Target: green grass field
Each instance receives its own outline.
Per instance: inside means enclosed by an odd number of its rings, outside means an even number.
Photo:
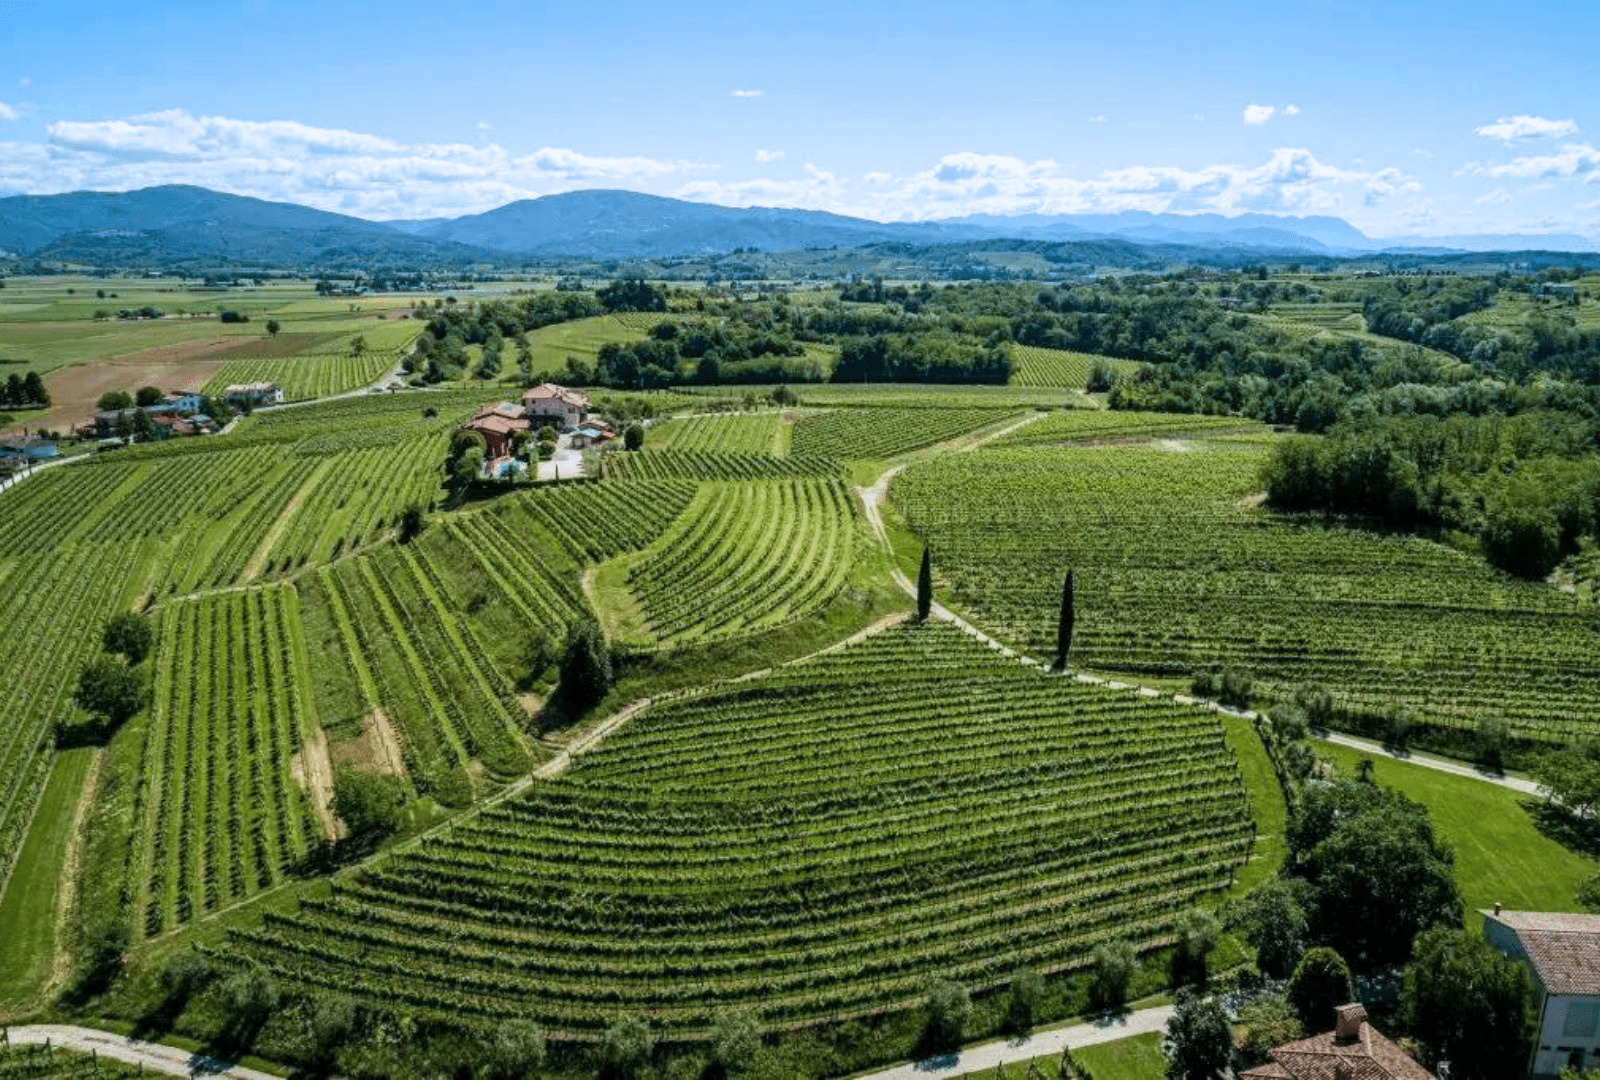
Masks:
[[[590,364],[594,363],[601,347],[606,344],[641,341],[647,337],[647,329],[636,319],[630,324],[621,317],[607,315],[547,326],[528,333],[533,367],[535,374],[556,375],[566,370],[566,359],[570,356]],[[515,349],[503,353],[508,365],[515,363]]]
[[[1376,783],[1397,789],[1428,808],[1438,834],[1456,850],[1456,878],[1467,905],[1466,923],[1475,930],[1482,922],[1476,911],[1498,902],[1513,910],[1580,911],[1574,895],[1579,882],[1600,871],[1596,856],[1574,851],[1542,832],[1536,821],[1536,799],[1477,780],[1451,775],[1379,754],[1370,755],[1327,743],[1317,743],[1317,753],[1336,763],[1343,775],[1353,776],[1362,757],[1373,757]]]

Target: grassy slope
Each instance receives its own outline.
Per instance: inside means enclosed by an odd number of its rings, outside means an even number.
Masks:
[[[50,983],[56,950],[57,914],[60,888],[77,809],[96,751],[84,747],[59,754],[0,907],[0,971],[7,975],[0,987],[0,1014],[31,1006]]]
[[[1074,1053],[1074,1057],[1090,1072],[1094,1080],[1164,1080],[1167,1062],[1161,1048],[1162,1035],[1152,1033],[1085,1048]]]
[[[1585,877],[1600,871],[1596,858],[1577,853],[1541,832],[1531,811],[1539,806],[1537,800],[1478,780],[1451,775],[1377,754],[1374,758],[1376,782],[1396,789],[1428,807],[1439,835],[1456,849],[1456,878],[1468,907],[1467,924],[1474,928],[1481,924],[1476,910],[1500,902],[1514,910],[1579,911],[1573,891]],[[1359,761],[1368,754],[1321,742],[1317,753],[1333,761],[1344,775],[1354,775]]]

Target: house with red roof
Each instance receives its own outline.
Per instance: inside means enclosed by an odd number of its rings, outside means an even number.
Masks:
[[[587,396],[552,383],[545,382],[525,391],[522,398],[525,413],[534,426],[538,427],[548,424],[560,430],[566,430],[579,426],[587,417],[591,402]]]
[[[1566,1068],[1589,1069],[1600,1067],[1600,915],[1509,911],[1497,907],[1483,911],[1485,939],[1503,954],[1525,963],[1533,986],[1537,1033],[1529,1073],[1537,1080],[1554,1079]]]
[[[1368,1023],[1364,1007],[1357,1003],[1336,1007],[1334,1031],[1281,1045],[1270,1050],[1271,1062],[1240,1073],[1239,1080],[1435,1080],[1432,1074],[1399,1046]]]

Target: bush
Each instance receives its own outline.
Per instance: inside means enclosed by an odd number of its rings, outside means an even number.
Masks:
[[[1095,1009],[1118,1010],[1126,1003],[1128,993],[1139,966],[1137,952],[1132,944],[1121,940],[1112,940],[1098,945],[1093,952],[1093,976],[1090,986],[1090,1005]]]
[[[517,1080],[537,1072],[543,1067],[547,1052],[545,1034],[536,1024],[526,1020],[509,1020],[498,1024],[485,1054],[486,1071],[491,1080]]]
[[[1246,1029],[1245,1038],[1239,1054],[1247,1068],[1268,1062],[1270,1050],[1280,1045],[1303,1037],[1304,1031],[1293,1008],[1283,995],[1269,994],[1255,999],[1240,1007],[1238,1015],[1239,1024]]]
[[[628,426],[624,432],[624,449],[631,452],[640,450],[644,444],[645,430],[642,425],[635,423]]]
[[[560,691],[564,705],[575,712],[582,712],[599,703],[610,691],[614,676],[609,647],[602,631],[594,620],[585,618],[576,621],[569,630],[560,666]]]
[[[78,706],[98,719],[102,734],[107,734],[139,712],[146,702],[146,684],[136,670],[111,657],[101,657],[88,662],[81,671],[73,699]]]
[[[1189,990],[1180,992],[1175,1012],[1166,1027],[1168,1053],[1167,1080],[1213,1080],[1228,1063],[1233,1051],[1232,1035],[1228,1017],[1215,999],[1202,997]]]
[[[761,1046],[761,1040],[758,1022],[753,1014],[741,1010],[725,1013],[718,1018],[711,1032],[712,1060],[727,1073],[737,1073],[749,1069],[754,1063]]]
[[[1109,364],[1102,362],[1097,362],[1092,366],[1086,385],[1086,391],[1090,393],[1103,393],[1110,392],[1116,384],[1116,379],[1114,371]]]
[[[654,1041],[646,1022],[635,1018],[628,1018],[612,1024],[605,1032],[600,1047],[601,1074],[613,1080],[622,1080],[633,1075],[647,1064],[653,1051]]]
[[[1024,968],[1013,974],[1007,996],[1007,1025],[1014,1033],[1023,1034],[1030,1030],[1044,993],[1044,978],[1036,971]]]
[[[1334,949],[1319,947],[1307,952],[1291,977],[1286,996],[1289,1003],[1305,1029],[1314,1032],[1331,1030],[1335,1021],[1335,1008],[1357,1000],[1349,966]]]
[[[111,616],[103,631],[102,642],[105,652],[124,656],[129,664],[137,665],[149,654],[154,642],[154,632],[149,618],[133,612],[124,612]]]
[[[930,988],[925,999],[925,1039],[931,1048],[948,1049],[960,1046],[972,1009],[970,997],[965,988],[949,980],[938,980]]]
[[[212,978],[212,967],[208,958],[190,947],[169,955],[158,973],[158,983],[169,1000],[179,1002],[186,1001]]]

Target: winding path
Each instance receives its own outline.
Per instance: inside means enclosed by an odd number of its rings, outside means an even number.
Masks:
[[[219,1077],[231,1080],[281,1080],[276,1075],[218,1060],[160,1043],[141,1042],[127,1037],[95,1029],[64,1025],[31,1025],[6,1029],[11,1045],[48,1045],[68,1048],[148,1069],[160,1074],[185,1077]]]
[[[1139,1035],[1162,1032],[1174,1011],[1174,1006],[1159,1006],[1128,1013],[1113,1019],[1082,1024],[1035,1033],[1029,1036],[996,1041],[965,1048],[959,1052],[904,1064],[880,1071],[858,1075],[854,1080],[924,1080],[988,1072],[1001,1065],[1021,1062],[1048,1055],[1058,1055],[1066,1048],[1077,1049]]]

